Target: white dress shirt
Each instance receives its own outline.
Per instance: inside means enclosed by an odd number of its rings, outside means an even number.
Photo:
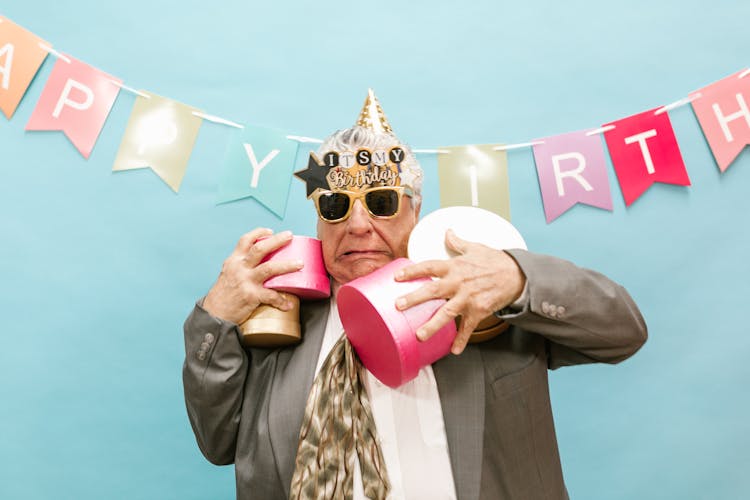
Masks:
[[[420,370],[416,378],[397,388],[393,389],[381,383],[367,369],[364,382],[369,398],[391,488],[388,500],[413,499],[455,499],[456,495],[441,405],[437,386],[431,365]],[[333,299],[316,368],[316,376],[331,349],[344,331],[334,299]],[[365,500],[358,460],[355,464],[354,485],[354,500]]]

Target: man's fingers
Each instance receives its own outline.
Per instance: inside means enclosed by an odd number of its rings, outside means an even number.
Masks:
[[[403,296],[399,297],[396,301],[396,308],[402,311],[414,306],[433,299],[440,299],[449,298],[450,290],[446,284],[444,279],[427,282],[415,290]]]
[[[252,271],[260,284],[262,284],[267,280],[275,276],[297,271],[298,271],[304,267],[304,262],[301,260],[284,260],[282,261],[270,260],[255,267]]]
[[[464,316],[461,321],[460,327],[458,329],[457,334],[451,347],[451,351],[454,355],[458,355],[462,353],[478,323],[477,321]]]
[[[424,324],[418,328],[416,334],[419,340],[424,341],[428,339],[449,322],[455,320],[459,313],[459,309],[455,305],[450,303],[454,301],[448,301]]]
[[[453,251],[459,254],[464,254],[467,250],[467,244],[471,243],[458,237],[452,229],[447,229],[445,237],[445,242],[448,249]]]
[[[243,235],[239,240],[235,248],[235,253],[242,255],[246,255],[258,239],[273,234],[273,230],[266,228],[257,228]]]
[[[395,276],[396,281],[407,281],[419,278],[428,277],[443,277],[448,271],[448,261],[438,260],[430,260],[419,263],[403,267],[396,272],[394,278]]]
[[[266,288],[263,288],[260,294],[259,299],[261,303],[266,304],[285,311],[291,309],[292,303],[287,300],[282,294],[274,290]]]
[[[245,260],[250,267],[255,267],[270,253],[287,244],[292,240],[292,233],[289,231],[285,231],[280,233],[269,236],[265,238],[256,240],[254,244],[250,246],[245,257]]]

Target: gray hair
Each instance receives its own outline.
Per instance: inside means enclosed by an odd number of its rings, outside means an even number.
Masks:
[[[401,171],[400,176],[401,184],[412,188],[414,195],[411,199],[414,207],[421,198],[421,192],[423,177],[423,171],[410,147],[400,141],[394,134],[376,132],[371,129],[359,126],[337,131],[324,140],[317,152],[319,157],[330,151],[350,151],[354,152],[359,148],[366,148],[371,150],[386,149],[396,146],[402,147],[405,155],[404,161],[400,164]]]

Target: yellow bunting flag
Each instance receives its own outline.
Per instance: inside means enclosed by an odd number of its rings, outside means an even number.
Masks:
[[[38,70],[42,64],[48,53],[40,44],[51,46],[40,38],[4,17],[0,16],[0,107],[7,118],[11,118]]]
[[[447,152],[438,155],[438,172],[440,184],[440,207],[455,206],[473,206],[487,209],[510,221],[509,185],[507,167],[507,155],[505,151],[494,151],[495,145],[469,145],[465,146],[443,147],[438,148]]]
[[[149,167],[176,192],[179,190],[202,120],[193,114],[195,109],[172,100],[141,90],[142,96],[137,97],[113,166],[113,171],[131,170]]]

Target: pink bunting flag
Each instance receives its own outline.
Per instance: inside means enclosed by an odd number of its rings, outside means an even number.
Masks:
[[[583,130],[542,139],[533,148],[535,160],[547,223],[551,222],[576,204],[581,203],[612,211],[612,201],[607,172],[603,146],[598,135],[587,135]]]
[[[626,205],[629,206],[655,182],[688,186],[690,182],[667,111],[656,114],[654,109],[613,122],[603,127],[615,127],[605,132],[605,138]]]
[[[121,81],[95,68],[66,55],[71,62],[58,58],[27,125],[26,130],[61,130],[85,158],[89,157],[109,113],[120,90],[118,85]]]
[[[724,172],[750,141],[750,111],[748,106],[750,102],[750,74],[745,70],[718,81],[701,89],[690,96],[693,100],[691,104],[721,172]]]

